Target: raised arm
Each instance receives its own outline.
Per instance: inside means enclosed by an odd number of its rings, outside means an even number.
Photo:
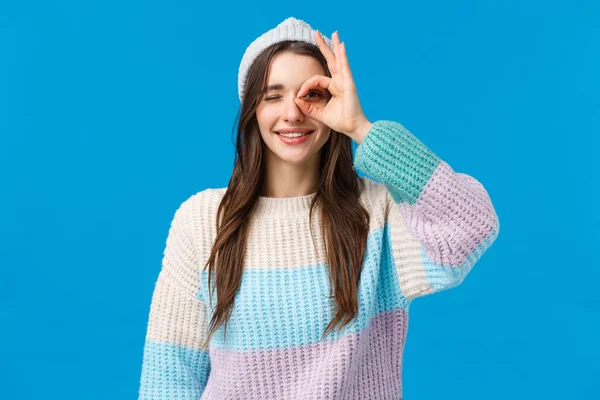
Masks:
[[[499,232],[499,220],[487,192],[481,183],[471,176],[456,172],[398,122],[381,120],[375,122],[357,147],[354,161],[355,167],[387,186],[389,197],[388,223],[393,257],[398,274],[399,284],[404,296],[409,299],[451,288],[461,283],[476,262],[495,240]]]

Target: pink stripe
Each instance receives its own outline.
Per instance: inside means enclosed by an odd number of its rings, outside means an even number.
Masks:
[[[294,348],[242,352],[227,350],[209,350],[212,371],[201,400],[218,399],[286,399],[290,400],[321,399],[375,400],[380,399],[400,399],[402,395],[402,359],[408,322],[408,316],[406,310],[395,310],[377,315],[373,318],[369,327],[361,332],[347,335],[335,341],[330,341]]]
[[[406,203],[399,203],[400,211],[404,218],[408,229],[425,247],[426,254],[434,263],[449,266],[461,266],[469,256],[487,237],[491,235],[496,226],[497,217],[487,192],[481,184],[474,178],[464,173],[455,173],[446,162],[441,161],[424,188],[417,202],[413,206]]]

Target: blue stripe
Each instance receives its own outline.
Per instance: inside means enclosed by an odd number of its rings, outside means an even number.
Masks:
[[[138,400],[153,399],[163,399],[198,400],[206,385],[210,371],[210,363],[207,350],[196,350],[174,344],[165,343],[149,339],[145,342],[139,396]]]
[[[248,350],[301,346],[319,342],[322,334],[333,317],[334,298],[326,299],[330,291],[327,264],[312,266],[303,266],[295,268],[276,268],[250,269],[243,272],[240,289],[236,295],[234,309],[226,327],[226,337],[223,341],[223,324],[211,339],[211,347],[243,351]],[[382,312],[408,308],[409,302],[400,292],[397,275],[388,240],[382,240],[382,236],[388,238],[388,224],[382,229],[370,232],[367,241],[367,246],[358,290],[359,310],[355,320],[341,331],[335,330],[324,341],[336,340],[345,335],[364,330],[374,316]],[[208,305],[207,278],[207,271],[201,271],[202,282],[200,296]],[[216,289],[213,293],[213,308],[217,300]],[[212,313],[210,304],[207,309]]]

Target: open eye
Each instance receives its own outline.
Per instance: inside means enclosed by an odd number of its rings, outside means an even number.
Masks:
[[[311,94],[314,94],[318,96],[313,96],[309,98],[313,98],[312,99],[323,97],[324,96],[320,93],[315,91],[311,91],[304,97],[309,97],[310,93]]]

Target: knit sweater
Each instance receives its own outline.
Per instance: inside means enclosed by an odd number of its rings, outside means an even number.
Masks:
[[[456,172],[398,122],[381,120],[375,122],[355,151],[354,166],[370,177],[359,177],[365,183],[359,199],[370,215],[370,226],[358,289],[359,308],[355,319],[341,330],[337,329],[321,341],[321,335],[333,317],[334,300],[330,292],[324,241],[319,228],[321,212],[315,208],[312,230],[316,240],[316,249],[310,234],[309,207],[315,194],[286,198],[260,197],[250,220],[242,279],[224,337],[222,325],[209,342],[208,349],[201,349],[216,300],[216,290],[210,307],[207,270],[203,270],[216,236],[216,212],[226,188],[208,188],[187,198],[175,212],[166,241],[162,264],[151,300],[138,399],[288,399],[293,400],[320,399],[402,399],[402,361],[408,324],[409,305],[415,298],[455,287],[461,282],[498,235],[499,221],[487,192],[474,177]]]

